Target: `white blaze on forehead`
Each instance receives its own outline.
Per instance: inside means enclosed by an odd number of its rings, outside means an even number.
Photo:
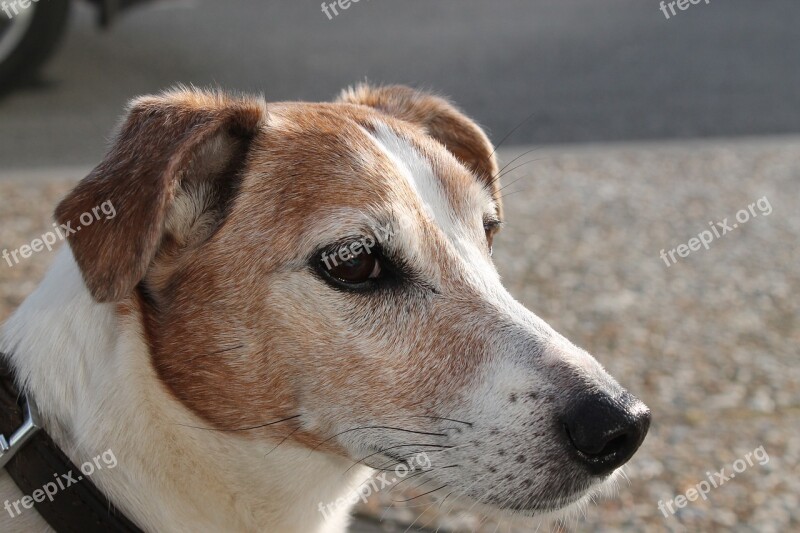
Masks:
[[[420,154],[408,140],[399,136],[384,124],[379,123],[371,137],[379,148],[392,162],[398,171],[420,198],[428,214],[446,234],[451,235],[455,234],[456,218],[452,204],[440,185],[439,179],[435,174],[429,160]]]
[[[499,292],[507,295],[499,282],[499,278],[488,258],[488,250],[484,248],[482,225],[484,209],[492,206],[491,196],[476,184],[474,188],[465,187],[461,193],[473,196],[474,212],[472,221],[463,221],[457,215],[452,200],[441,185],[440,178],[435,174],[430,160],[421,154],[409,140],[400,136],[383,123],[377,123],[374,133],[366,132],[382,153],[386,155],[416,194],[429,217],[442,231],[447,237],[456,253],[454,257],[461,265],[460,273],[463,278],[471,280],[473,285],[481,288],[481,292]]]

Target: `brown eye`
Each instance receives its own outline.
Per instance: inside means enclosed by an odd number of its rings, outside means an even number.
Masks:
[[[493,240],[495,235],[499,229],[500,225],[501,224],[499,220],[492,220],[484,223],[484,228],[488,246],[489,255],[491,256],[493,252]]]
[[[344,247],[331,253],[324,253],[321,259],[322,268],[330,277],[342,283],[353,285],[359,285],[378,278],[381,274],[381,265],[375,254],[360,247]]]
[[[493,245],[494,231],[492,230],[486,230],[486,236],[488,245],[489,255],[490,256],[492,256],[493,252]]]

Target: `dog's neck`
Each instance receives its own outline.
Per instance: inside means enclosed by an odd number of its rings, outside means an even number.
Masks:
[[[344,530],[347,509],[341,508],[326,523],[319,507],[345,495],[369,476],[368,469],[349,469],[346,461],[284,444],[275,449],[275,443],[262,443],[203,428],[207,426],[178,402],[159,381],[151,365],[148,347],[144,344],[139,313],[121,314],[115,305],[97,303],[90,297],[69,249],[63,249],[40,287],[28,298],[3,328],[0,349],[12,355],[12,362],[27,390],[36,398],[48,432],[77,466],[110,449],[119,461],[114,468],[95,471],[91,479],[128,516],[147,531],[241,530],[336,531]]]

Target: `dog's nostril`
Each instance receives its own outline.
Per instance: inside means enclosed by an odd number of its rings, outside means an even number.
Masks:
[[[616,453],[624,449],[629,439],[629,434],[623,434],[614,438],[607,443],[600,452],[599,455],[604,456]]]
[[[629,460],[641,444],[648,430],[650,421],[650,412],[642,402],[627,394],[617,398],[599,394],[592,394],[578,400],[564,418],[564,426],[570,443],[582,463],[586,465],[594,475],[603,475],[609,473]]]

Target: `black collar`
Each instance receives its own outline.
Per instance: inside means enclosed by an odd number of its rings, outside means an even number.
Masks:
[[[123,515],[87,477],[82,476],[81,472],[59,448],[41,426],[35,404],[19,393],[8,357],[0,352],[0,462],[26,497],[17,502],[4,502],[9,507],[0,508],[0,513],[7,513],[15,517],[25,513],[36,512],[58,533],[106,533],[110,532],[137,533],[143,532]],[[48,487],[48,492],[55,492],[51,500],[45,493],[44,487]],[[59,485],[56,493],[53,484]],[[36,511],[30,509],[31,503]]]

